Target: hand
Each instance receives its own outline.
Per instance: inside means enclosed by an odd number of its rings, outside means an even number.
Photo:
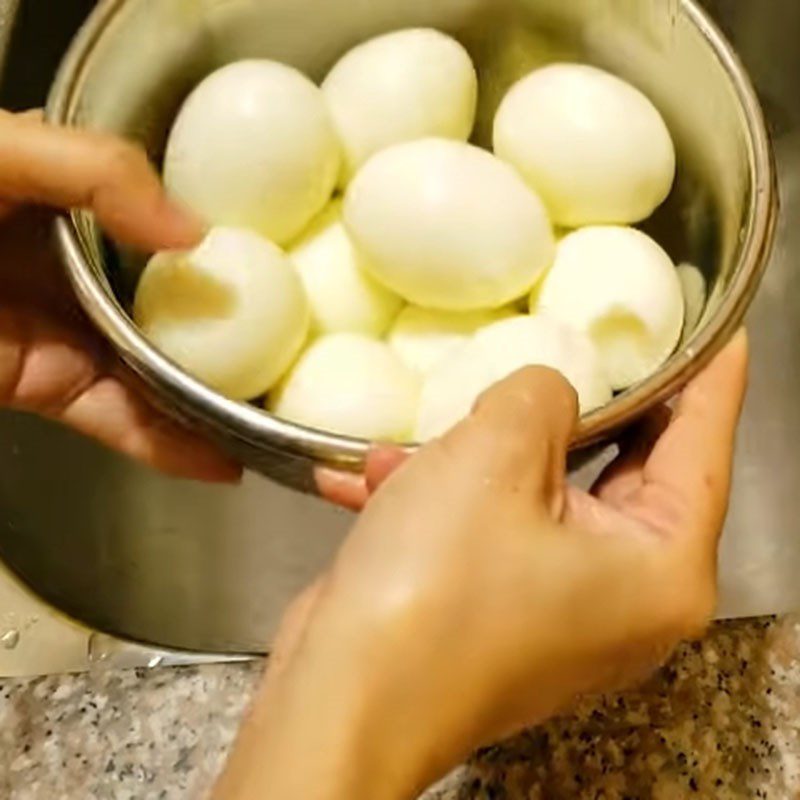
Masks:
[[[408,456],[407,452],[398,447],[374,446],[370,453],[363,473],[346,471],[328,467],[317,466],[314,471],[314,477],[318,494],[329,502],[349,510],[357,512],[362,511],[371,497],[390,474],[405,461]]]
[[[52,218],[43,208],[85,208],[94,212],[103,228],[115,239],[146,251],[194,246],[203,234],[202,226],[167,199],[143,152],[114,138],[92,133],[55,129],[45,125],[38,113],[16,115],[0,112],[0,406],[36,413],[61,422],[102,443],[166,473],[182,477],[224,482],[237,482],[242,471],[211,446],[150,407],[140,395],[131,376],[126,373],[87,324],[75,303],[51,243]]]
[[[541,369],[525,369],[486,394],[469,419],[398,468],[373,497],[330,570],[300,599],[285,620],[263,691],[216,795],[227,800],[267,797],[279,799],[411,798],[478,748],[561,711],[580,695],[625,687],[659,667],[680,640],[701,634],[714,609],[717,545],[727,506],[734,439],[746,383],[747,343],[742,332],[681,398],[674,416],[662,410],[649,419],[589,495],[569,487],[565,477],[566,451],[578,417],[575,394],[557,374]],[[371,471],[376,484],[385,465]]]

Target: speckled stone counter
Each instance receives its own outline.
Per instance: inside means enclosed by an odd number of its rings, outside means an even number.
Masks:
[[[800,620],[790,619],[777,622],[747,622],[718,626],[702,644],[685,648],[667,669],[638,692],[585,703],[574,715],[481,754],[430,793],[429,800],[678,800],[694,797],[789,800],[800,795]],[[260,664],[169,670],[108,673],[0,683],[0,797],[11,800],[102,799],[168,800],[203,797],[221,764],[259,678]]]

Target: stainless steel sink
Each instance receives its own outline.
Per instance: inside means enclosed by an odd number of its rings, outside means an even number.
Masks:
[[[0,419],[0,557],[42,597],[89,626],[123,637],[174,648],[223,653],[263,651],[285,602],[328,560],[351,520],[346,514],[277,488],[251,475],[239,489],[218,489],[167,480],[132,465],[64,431],[35,419],[4,413]],[[753,387],[741,440],[734,503],[722,556],[723,616],[743,616],[783,611],[800,606],[800,526],[797,522],[800,488],[800,376],[800,288],[794,280],[800,255],[800,60],[800,4],[795,0],[717,0],[708,3],[733,37],[761,89],[775,135],[782,176],[783,218],[776,256],[749,322],[754,342]],[[24,0],[1,95],[6,103],[20,108],[41,102],[53,66],[73,29],[92,4],[92,0]]]

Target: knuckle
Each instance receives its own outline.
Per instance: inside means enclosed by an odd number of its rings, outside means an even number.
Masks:
[[[534,398],[527,394],[511,386],[507,386],[483,396],[476,406],[471,418],[474,426],[482,430],[490,430],[496,437],[507,439],[511,441],[520,439],[518,434],[535,419],[537,413]]]
[[[539,365],[529,365],[510,375],[506,382],[509,387],[515,389],[518,394],[525,397],[530,404],[540,404],[544,400],[552,401],[558,404],[569,403],[575,399],[575,392],[573,388],[561,372],[550,367]]]
[[[531,405],[536,407],[537,413],[546,417],[549,425],[558,420],[567,420],[573,424],[578,415],[578,396],[576,391],[563,374],[556,370],[546,367],[529,367],[518,374],[523,382],[523,386]]]
[[[514,373],[484,393],[475,405],[475,415],[509,427],[516,428],[540,421],[543,417],[562,416],[574,417],[577,412],[577,396],[575,390],[561,374],[555,370],[540,366],[528,366]]]
[[[527,381],[530,390],[556,397],[562,400],[570,400],[576,395],[572,386],[563,374],[558,370],[544,366],[530,366],[525,368],[519,373],[522,378]]]
[[[490,430],[475,417],[471,415],[445,435],[427,445],[423,452],[430,463],[433,474],[449,475],[456,469],[470,463],[481,463],[497,439]]]
[[[463,454],[469,453],[483,462],[489,457],[496,456],[508,461],[526,457],[530,451],[530,445],[524,434],[525,427],[528,423],[528,418],[533,412],[528,408],[522,408],[512,403],[505,403],[496,414],[490,416],[474,415],[466,420],[462,428],[461,442]]]

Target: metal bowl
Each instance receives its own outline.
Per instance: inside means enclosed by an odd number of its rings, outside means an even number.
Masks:
[[[114,132],[141,142],[158,164],[170,125],[187,94],[209,71],[238,58],[263,57],[287,62],[319,80],[346,49],[373,35],[402,27],[433,26],[453,34],[469,48],[479,69],[483,90],[475,140],[486,146],[494,112],[510,83],[537,66],[557,60],[579,60],[610,69],[643,89],[663,112],[678,147],[679,173],[671,198],[646,226],[678,262],[690,262],[702,269],[711,287],[708,304],[699,326],[686,334],[681,348],[658,373],[583,420],[575,443],[576,449],[605,440],[653,406],[669,398],[709,362],[739,326],[759,284],[771,248],[777,213],[776,176],[768,134],[755,92],[739,60],[716,26],[693,0],[391,0],[123,0],[103,0],[75,40],[57,76],[46,112],[51,122]],[[147,342],[132,323],[127,311],[141,262],[106,243],[89,213],[77,212],[58,220],[58,237],[68,272],[83,308],[125,361],[153,391],[153,398],[176,416],[202,428],[248,466],[292,487],[313,490],[313,467],[320,464],[355,470],[363,465],[369,443],[300,427],[223,397],[187,374]]]

